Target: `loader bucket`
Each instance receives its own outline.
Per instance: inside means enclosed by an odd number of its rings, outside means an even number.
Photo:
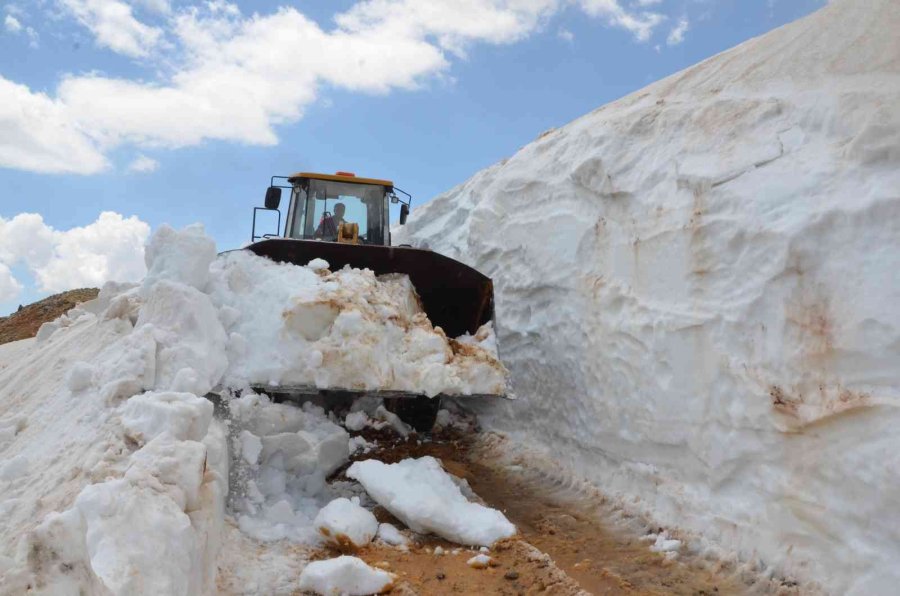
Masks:
[[[401,273],[408,275],[422,302],[424,310],[435,327],[441,327],[448,337],[454,338],[467,333],[474,334],[480,326],[493,320],[494,310],[492,280],[471,267],[435,252],[409,247],[389,247],[377,245],[345,244],[311,240],[272,238],[252,244],[246,248],[258,255],[280,262],[305,265],[315,258],[321,258],[328,262],[332,271],[338,270],[349,264],[352,268],[369,269],[376,274]]]

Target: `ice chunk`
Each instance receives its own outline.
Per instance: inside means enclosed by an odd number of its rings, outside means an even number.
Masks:
[[[333,500],[321,510],[314,520],[315,527],[327,542],[343,550],[355,550],[369,543],[378,532],[379,526],[375,516],[369,511],[361,507],[358,503],[342,497]]]
[[[75,506],[83,518],[86,530],[85,537],[91,568],[113,594],[186,594],[196,593],[193,570],[196,550],[195,536],[190,519],[172,499],[160,498],[152,488],[135,486],[127,480],[121,479],[87,486],[76,499]]]
[[[378,527],[377,538],[387,544],[395,546],[406,546],[410,540],[393,525],[389,523],[381,523]]]
[[[667,532],[663,531],[657,535],[648,535],[647,538],[653,539],[654,543],[650,547],[650,551],[665,553],[675,552],[679,550],[682,544],[681,540],[674,539],[670,539]]]
[[[181,230],[176,230],[170,226],[164,224],[157,229],[146,246],[144,256],[148,272],[143,283],[143,289],[148,289],[160,281],[165,280],[189,286],[202,291],[209,280],[209,268],[217,254],[215,242],[205,234],[203,226],[199,224],[191,225]]]
[[[43,323],[38,330],[35,339],[37,343],[42,343],[49,339],[58,330],[63,327],[58,320]]]
[[[157,344],[151,327],[145,327],[134,331],[105,349],[95,360],[97,371],[96,382],[102,396],[109,404],[136,394],[144,390],[153,388],[155,381]]]
[[[385,422],[399,435],[405,438],[412,432],[412,428],[401,420],[395,413],[388,410],[382,405],[377,407],[375,414],[376,418]]]
[[[161,390],[186,391],[201,395],[206,394],[219,382],[228,365],[226,352],[227,336],[218,318],[218,311],[212,304],[208,296],[190,286],[163,280],[145,288],[146,300],[140,311],[136,327],[152,326],[154,338],[158,344],[154,388]]]
[[[175,439],[201,441],[207,433],[213,412],[213,405],[209,400],[187,393],[165,392],[151,392],[131,397],[120,409],[122,423],[127,435],[139,443],[144,444],[163,432],[169,432]]]
[[[135,484],[145,483],[145,477],[153,477],[163,485],[168,495],[185,511],[196,510],[199,506],[200,488],[203,482],[207,453],[206,447],[202,442],[177,440],[166,430],[132,455],[130,466],[126,473],[125,477]]]
[[[330,266],[328,262],[320,258],[316,258],[312,260],[307,264],[308,268],[314,271],[320,271],[329,269]]]
[[[301,572],[298,589],[311,591],[324,596],[361,596],[371,594],[381,594],[391,589],[395,578],[394,574],[371,567],[359,558],[348,556],[343,556],[332,559],[312,562]]]
[[[375,447],[375,444],[367,441],[361,436],[355,436],[350,438],[348,446],[349,447],[350,455],[352,455],[360,451],[367,453]]]
[[[252,465],[257,463],[263,447],[261,439],[247,430],[242,430],[239,436],[241,447],[241,455],[246,462]]]
[[[476,569],[483,569],[489,567],[492,561],[492,558],[484,553],[481,553],[467,560],[467,565]]]
[[[452,478],[443,469],[439,461],[432,457],[428,456],[417,459],[407,459],[394,464],[388,464],[375,460],[357,461],[347,470],[346,475],[360,482],[371,497],[414,531],[423,533],[432,532],[448,540],[467,545],[490,545],[498,540],[513,536],[516,532],[515,526],[499,511],[468,501]]]
[[[351,431],[357,432],[365,428],[368,422],[368,417],[364,411],[358,411],[347,414],[344,421],[344,426]]]

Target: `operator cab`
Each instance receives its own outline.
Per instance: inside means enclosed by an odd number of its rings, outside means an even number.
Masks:
[[[396,189],[391,181],[358,177],[348,172],[338,172],[334,175],[302,172],[288,177],[274,177],[266,195],[265,208],[255,208],[279,212],[279,232],[281,228],[281,213],[279,207],[282,187],[291,190],[283,233],[284,238],[370,245],[390,246],[390,225],[389,210],[392,203],[401,203],[399,223],[404,225],[409,211],[409,200],[400,200],[395,191],[405,194],[402,190]],[[277,235],[255,235],[255,212],[253,240],[263,237],[273,237]],[[289,185],[275,185],[276,178],[286,180]]]

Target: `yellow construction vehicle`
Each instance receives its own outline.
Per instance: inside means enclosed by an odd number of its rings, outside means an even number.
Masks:
[[[405,224],[413,198],[388,180],[358,177],[349,171],[326,174],[302,172],[289,176],[273,176],[266,192],[264,207],[254,208],[252,242],[246,249],[276,261],[304,265],[317,258],[325,259],[333,271],[346,266],[370,269],[376,274],[400,273],[408,275],[418,294],[425,312],[435,327],[441,327],[448,337],[457,337],[466,333],[475,334],[479,327],[494,320],[494,301],[492,280],[470,267],[431,250],[391,245],[390,206],[400,204],[399,224]],[[418,428],[430,427],[440,406],[440,398],[407,399],[422,396],[393,392],[363,392],[368,395],[383,397],[387,407]],[[278,392],[291,399],[304,400],[318,397],[329,401],[357,397],[361,392],[337,388],[321,389],[305,387],[278,387]],[[257,213],[261,211],[277,212],[277,233],[257,235]],[[290,197],[284,218],[280,209],[283,188],[290,191]]]

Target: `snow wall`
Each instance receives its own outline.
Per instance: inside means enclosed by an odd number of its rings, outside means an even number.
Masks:
[[[543,135],[514,155],[417,209],[395,241],[424,245],[470,264],[495,279],[501,357],[510,369],[518,401],[492,406],[482,413],[484,424],[548,455],[611,493],[650,512],[659,523],[679,526],[778,572],[817,582],[833,593],[891,593],[900,577],[900,409],[900,73],[900,2],[837,0],[813,15],[741,45]]]

